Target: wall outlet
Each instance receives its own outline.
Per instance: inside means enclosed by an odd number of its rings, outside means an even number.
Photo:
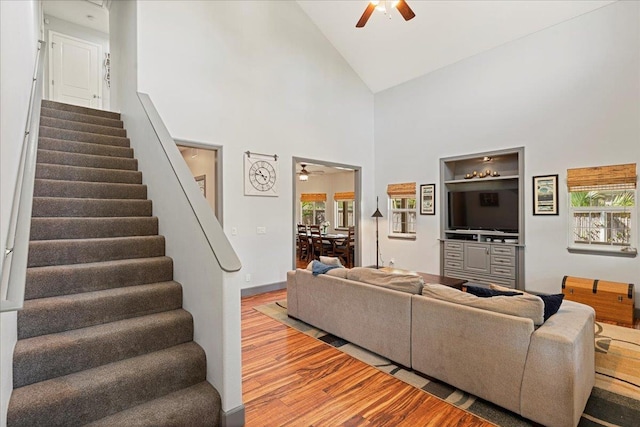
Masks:
[[[232,227],[231,230],[231,234],[233,235],[237,235],[238,233],[238,229],[236,227]]]
[[[245,282],[250,282],[251,280],[251,274],[249,273],[248,272],[245,276]]]
[[[266,227],[257,227],[257,234],[266,234]]]

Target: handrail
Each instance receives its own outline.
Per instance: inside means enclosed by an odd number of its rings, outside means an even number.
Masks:
[[[182,189],[210,247],[221,269],[227,272],[233,272],[241,269],[241,263],[222,228],[201,195],[174,141],[162,120],[148,94],[138,92],[137,94],[144,110],[177,179]],[[194,184],[185,187],[186,181]]]
[[[38,39],[38,51],[36,56],[35,67],[31,89],[27,119],[21,157],[13,200],[0,282],[1,295],[0,306],[0,312],[14,311],[22,309],[24,302],[25,285],[30,233],[37,151],[42,95],[44,62],[43,58],[46,42]]]

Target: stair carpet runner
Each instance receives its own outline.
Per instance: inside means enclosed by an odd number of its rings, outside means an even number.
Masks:
[[[152,206],[123,126],[119,114],[46,101],[42,105],[24,309],[18,313],[18,341],[14,352],[13,375],[14,388],[9,405],[7,423],[8,427],[23,426],[217,426],[220,421],[220,395],[206,380],[206,354],[193,340],[193,319],[182,307],[182,287],[173,280],[173,261],[165,255],[165,240],[158,233],[158,218],[152,216]]]

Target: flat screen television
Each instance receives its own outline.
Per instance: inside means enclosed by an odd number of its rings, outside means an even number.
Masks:
[[[498,190],[476,191],[453,191],[449,193],[448,202],[448,229],[455,230],[491,230],[518,233],[519,206],[517,189],[500,189]]]

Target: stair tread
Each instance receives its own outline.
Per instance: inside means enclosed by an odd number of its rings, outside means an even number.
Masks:
[[[38,147],[41,149],[46,149],[52,151],[56,151],[74,153],[79,153],[100,155],[114,157],[133,158],[133,149],[129,147],[117,146],[69,140],[39,136],[39,143]]]
[[[46,126],[58,129],[73,130],[95,134],[116,136],[123,137],[127,136],[125,129],[115,127],[75,121],[59,118],[47,116],[41,116],[40,123],[41,126]]]
[[[107,117],[119,120],[120,118],[120,113],[86,107],[78,106],[47,100],[42,100],[41,107],[56,109],[64,111],[81,112],[88,115],[94,115],[102,117]]]
[[[80,113],[44,107],[41,107],[41,116],[50,117],[83,123],[90,123],[119,128],[123,128],[123,122],[120,120]]]
[[[221,410],[221,399],[219,393],[207,382],[203,382],[172,393],[162,397],[125,410],[87,425],[87,427],[102,427],[125,426],[148,427],[179,427],[183,426],[198,427],[217,427],[220,423],[218,414]]]
[[[77,153],[59,151],[42,149],[38,149],[36,163],[39,164],[51,164],[109,169],[122,170],[127,170],[136,171],[138,162],[135,158],[130,158],[107,156],[91,154]]]
[[[142,173],[139,171],[80,166],[68,165],[63,165],[51,163],[38,163],[36,166],[36,179],[47,179],[71,181],[98,182],[107,182],[137,184],[142,184]]]
[[[27,267],[35,267],[49,265],[55,265],[74,264],[130,258],[145,258],[165,255],[165,236],[155,235],[153,236],[134,236],[79,239],[62,239],[30,241]]]
[[[191,315],[183,309],[176,309],[77,329],[19,340],[14,351],[14,388],[88,369],[191,341],[193,337],[193,324]]]
[[[152,283],[171,281],[173,277],[172,260],[169,256],[128,259],[79,264],[32,267],[27,269],[25,296],[26,300],[87,292]]]
[[[40,126],[38,134],[44,137],[89,143],[126,147],[130,147],[130,142],[129,138],[116,136],[97,134],[72,130],[55,128],[46,126]]]
[[[182,286],[176,281],[167,281],[142,285],[101,290],[97,291],[29,300],[25,301],[23,310],[18,313],[18,339],[23,339],[97,325],[102,323],[109,322],[181,308],[182,298]]]
[[[109,182],[73,181],[61,180],[43,179],[37,178],[34,183],[34,196],[54,197],[77,198],[104,199],[147,199],[147,186],[143,184],[115,183]]]
[[[30,240],[55,240],[99,238],[156,235],[158,234],[158,217],[134,217],[128,216],[126,217],[37,217],[31,219],[31,227]]]
[[[34,197],[33,202],[32,217],[39,217],[67,216],[84,217],[106,217],[129,216],[151,216],[152,212],[152,204],[151,200],[130,199],[101,199],[85,198],[81,199],[75,198],[51,197]]]
[[[70,419],[76,425],[90,422],[205,381],[206,371],[205,355],[201,347],[192,341],[166,349],[116,362],[79,372],[14,389],[8,408],[8,425],[17,426],[34,426],[45,420],[52,425],[67,425]]]

